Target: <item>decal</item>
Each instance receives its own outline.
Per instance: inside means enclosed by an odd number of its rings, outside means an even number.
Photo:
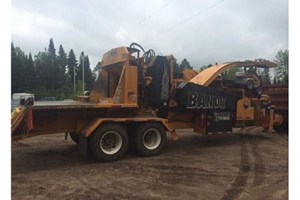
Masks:
[[[187,104],[187,109],[195,109],[193,108],[202,109],[224,109],[226,108],[226,104],[227,98],[213,94],[194,91],[193,92],[189,92]]]

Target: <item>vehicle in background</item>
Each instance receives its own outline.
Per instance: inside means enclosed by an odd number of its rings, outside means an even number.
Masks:
[[[12,98],[12,99],[17,100],[23,99],[28,100],[26,99],[31,98],[35,99],[35,95],[30,93],[13,93]]]
[[[34,94],[28,93],[14,93],[12,94],[11,105],[11,111],[15,110],[18,106],[24,105],[25,102],[29,100],[27,99],[31,98],[33,101],[34,103],[35,96]]]

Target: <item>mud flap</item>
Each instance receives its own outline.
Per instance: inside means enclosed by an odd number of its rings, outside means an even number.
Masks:
[[[78,150],[81,155],[85,156],[87,155],[88,143],[88,138],[84,136],[81,134],[79,134],[79,139]]]

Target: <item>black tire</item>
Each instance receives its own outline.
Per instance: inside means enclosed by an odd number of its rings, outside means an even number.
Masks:
[[[289,134],[288,133],[288,115],[283,115],[283,122],[282,124],[278,126],[274,126],[274,130],[277,132],[281,132]]]
[[[143,123],[139,125],[135,128],[134,135],[134,142],[135,148],[138,153],[143,156],[153,156],[159,154],[163,149],[166,143],[167,138],[166,136],[166,132],[164,128],[161,124],[157,123]]]
[[[77,144],[79,144],[79,135],[74,132],[69,132],[69,134],[72,140]]]
[[[124,128],[124,127],[118,124],[104,124],[95,130],[91,137],[89,142],[90,148],[93,154],[98,161],[106,162],[118,160],[126,153],[128,146],[128,136],[127,132]]]

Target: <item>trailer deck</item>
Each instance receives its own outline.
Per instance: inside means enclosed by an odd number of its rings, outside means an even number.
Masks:
[[[136,106],[128,104],[118,104],[104,103],[98,104],[100,103],[93,103],[89,102],[77,101],[71,100],[73,101],[36,101],[33,107],[34,110],[51,109],[64,109],[83,108],[109,108],[116,107],[131,108],[135,108]]]

